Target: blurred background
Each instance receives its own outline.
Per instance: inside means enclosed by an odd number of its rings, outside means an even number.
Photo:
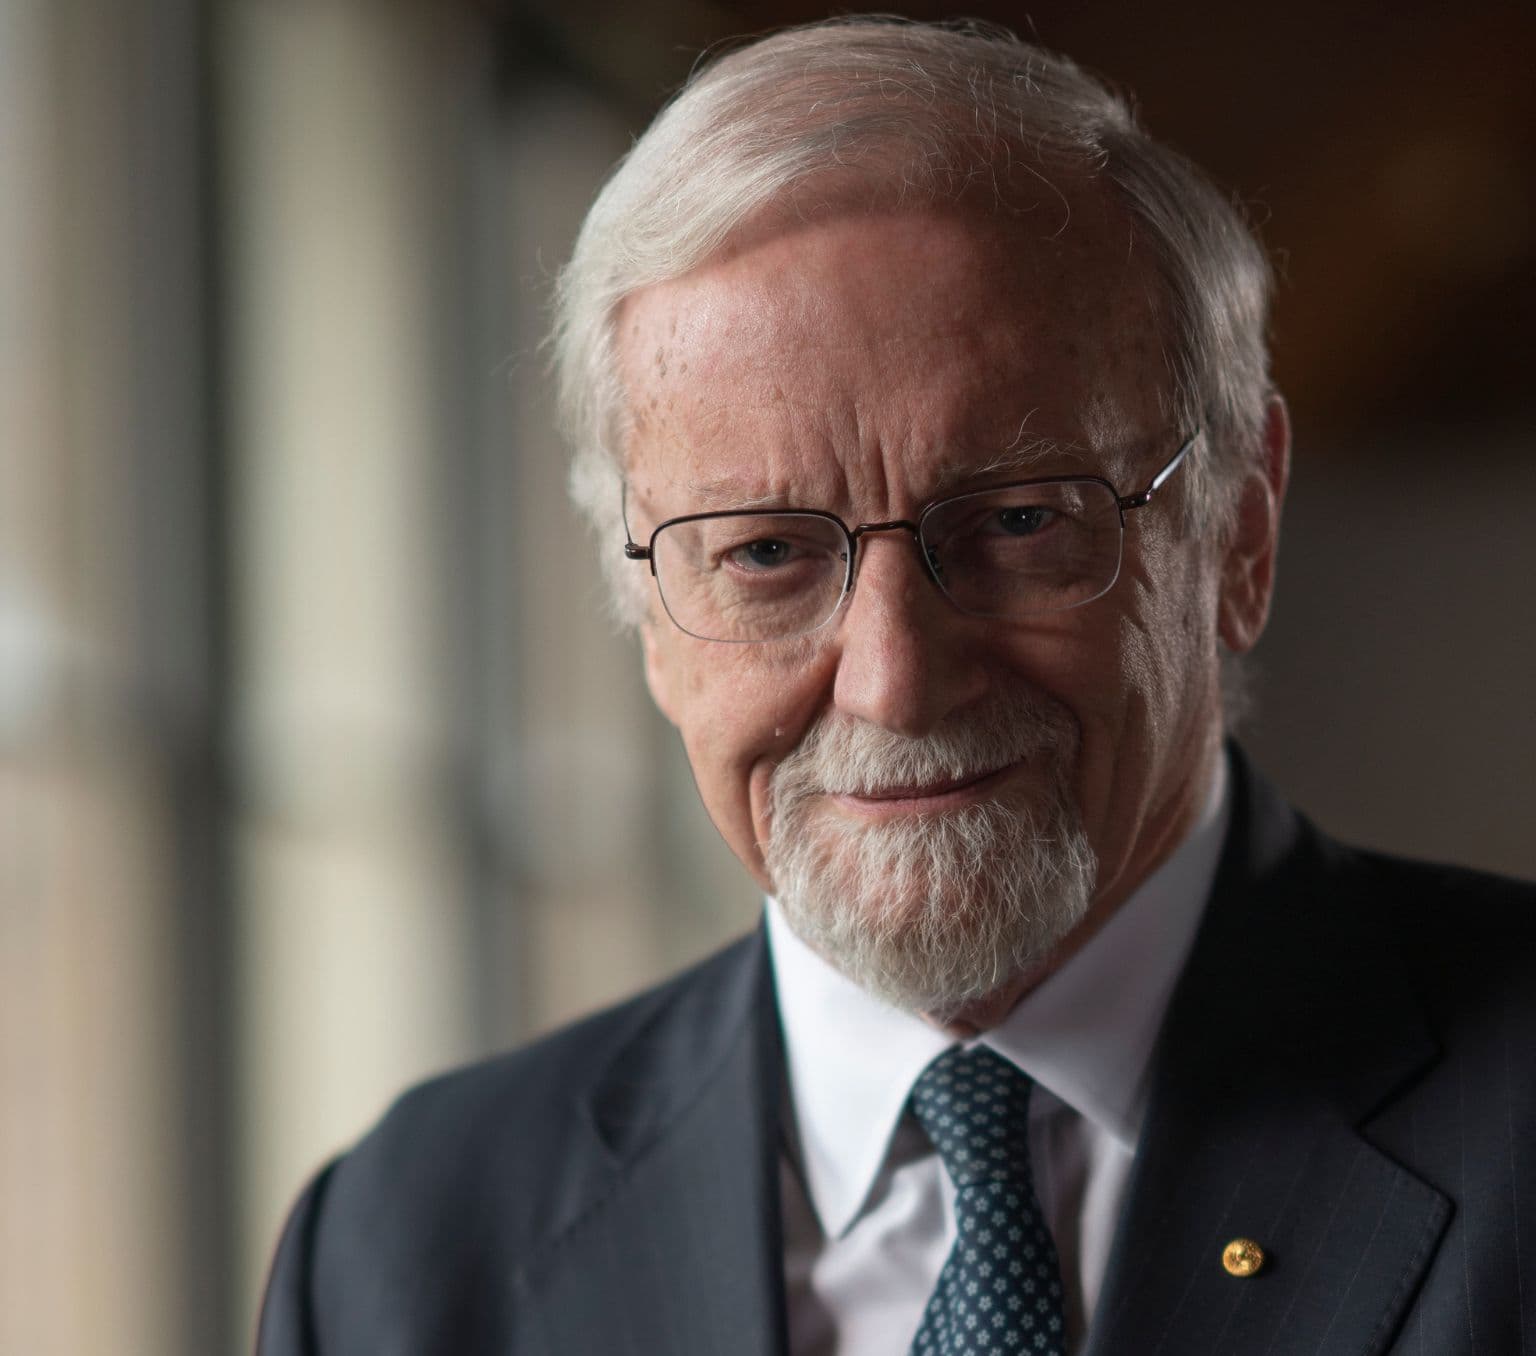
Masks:
[[[751,925],[757,900],[702,818],[679,749],[646,701],[634,653],[605,623],[591,545],[567,506],[540,352],[549,283],[597,182],[708,42],[822,13],[809,4],[706,0],[0,0],[0,1351],[7,1356],[230,1356],[247,1349],[261,1278],[286,1206],[307,1176],[423,1073],[506,1046],[645,983]],[[1249,205],[1281,269],[1275,362],[1298,424],[1295,482],[1272,632],[1261,651],[1249,745],[1326,828],[1374,845],[1536,876],[1536,665],[1532,333],[1536,326],[1536,46],[1529,4],[1168,1],[1158,6],[1040,0],[965,11],[1012,24],[1134,89],[1151,128],[1195,156]]]

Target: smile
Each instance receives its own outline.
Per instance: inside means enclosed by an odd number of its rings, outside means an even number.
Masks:
[[[984,798],[1002,778],[1019,766],[1016,762],[995,769],[962,777],[915,786],[895,786],[855,793],[831,793],[830,797],[839,807],[862,817],[877,818],[937,812],[976,802]]]

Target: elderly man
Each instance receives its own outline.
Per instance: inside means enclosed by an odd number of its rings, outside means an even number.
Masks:
[[[1314,1353],[1536,1351],[1536,1010],[1530,888],[1356,853],[1329,842],[1291,812],[1223,739],[1222,670],[1255,645],[1268,613],[1288,459],[1288,418],[1266,375],[1267,267],[1245,225],[1196,169],[1137,129],[1123,103],[1072,65],[999,33],[861,20],[787,31],[706,65],[640,141],[593,206],[561,286],[558,352],[580,501],[598,524],[620,608],[639,631],[650,690],[684,740],[704,803],[733,851],[770,896],[763,930],[668,985],[513,1056],[419,1088],[305,1192],[280,1247],[262,1330],[263,1353],[636,1353]]]

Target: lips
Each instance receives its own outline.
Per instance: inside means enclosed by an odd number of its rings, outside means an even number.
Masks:
[[[1007,765],[972,774],[917,784],[895,785],[857,791],[829,793],[831,799],[844,809],[864,817],[880,817],[946,810],[975,802],[991,790],[993,784],[1019,765]]]
[[[840,794],[852,799],[880,801],[923,799],[941,796],[972,787],[997,775],[1006,768],[995,768],[977,773],[930,783],[888,787],[877,789],[845,792]]]

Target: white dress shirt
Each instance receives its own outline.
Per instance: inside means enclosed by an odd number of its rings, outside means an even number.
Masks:
[[[917,1074],[955,1041],[920,1018],[869,996],[800,941],[770,899],[767,924],[784,1039],[789,1119],[781,1165],[790,1350],[794,1356],[896,1356],[907,1351],[956,1234],[953,1187],[922,1131],[903,1111]],[[977,1038],[1034,1078],[1029,1142],[1035,1184],[1062,1263],[1069,1351],[1080,1351],[1101,1285],[1141,1127],[1153,1044],[1214,879],[1229,812],[1223,758],[1202,815],[1188,837],[1075,956],[1026,997],[997,1027]]]

